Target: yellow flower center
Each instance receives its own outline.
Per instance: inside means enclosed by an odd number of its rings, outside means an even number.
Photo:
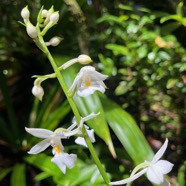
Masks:
[[[61,151],[59,146],[57,146],[54,148],[57,153],[59,154]]]
[[[86,81],[85,83],[86,87],[90,87],[91,86],[91,82],[90,81]]]

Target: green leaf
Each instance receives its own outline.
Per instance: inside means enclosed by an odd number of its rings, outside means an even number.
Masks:
[[[130,6],[122,4],[120,4],[117,6],[121,9],[131,11],[134,9]]]
[[[47,172],[43,172],[41,173],[36,176],[35,176],[34,180],[39,181],[40,181],[47,178],[51,176],[51,174]]]
[[[7,175],[7,174],[11,172],[12,168],[4,168],[0,169],[0,181],[2,181]]]
[[[108,22],[108,23],[112,23],[115,22],[113,23],[123,24],[123,18],[119,19],[117,16],[111,15],[105,15],[103,16],[97,20],[97,23]],[[129,19],[128,18],[128,16],[125,16],[125,20]]]
[[[55,175],[53,174],[60,175],[61,175],[61,171],[60,170],[56,165],[51,162],[51,158],[53,157],[49,156],[45,155],[47,154],[41,153],[40,154],[32,155],[27,156],[25,159],[25,161],[34,166],[38,168],[44,172],[46,172],[50,174],[51,175]]]
[[[170,89],[174,87],[179,80],[180,79],[175,79],[171,78],[173,79],[169,79],[166,86],[168,88],[166,89]]]
[[[26,175],[25,164],[20,164],[18,163],[14,166],[13,171],[11,177],[11,186],[26,186]]]
[[[64,117],[69,113],[71,109],[69,105],[67,100],[65,100],[60,106],[60,107],[55,110],[48,115],[47,119],[43,122],[42,123],[40,127],[42,128],[46,128],[50,130],[52,130],[56,129],[57,126]]]
[[[107,49],[112,50],[112,52],[116,55],[126,55],[126,56],[130,55],[130,53],[127,47],[115,44],[107,44],[106,47]]]
[[[146,140],[133,118],[117,104],[110,100],[105,96],[102,96],[101,99],[103,106],[104,106],[105,116],[110,126],[130,156],[137,165],[145,160],[151,160],[153,156],[153,154],[152,150]]]

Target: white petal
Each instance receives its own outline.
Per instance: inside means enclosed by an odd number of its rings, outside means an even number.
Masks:
[[[160,149],[158,151],[153,158],[154,159],[150,162],[155,163],[163,156],[163,155],[165,151],[167,148],[168,143],[168,139],[166,139],[164,143]]]
[[[48,147],[50,146],[50,140],[49,139],[45,139],[43,140],[31,148],[29,152],[27,153],[32,154],[37,154],[43,151]]]
[[[151,165],[148,169],[147,167],[147,176],[148,180],[152,182],[152,183],[159,184],[163,183],[164,176],[163,175],[159,170],[157,167],[152,165],[152,167]]]
[[[94,130],[92,129],[90,130],[86,129],[87,132],[91,142],[94,143],[95,141]]]
[[[69,154],[61,152],[62,153],[56,153],[54,157],[53,157],[51,161],[57,165],[65,175],[66,172],[66,166],[71,169],[72,168],[74,167],[76,159],[77,159],[77,155],[73,154]]]
[[[59,153],[54,154],[56,155],[50,160],[57,165],[64,174],[66,173],[66,166],[63,161],[63,156],[62,158],[61,153],[57,154]]]
[[[96,71],[94,73],[94,78],[95,76],[97,80],[102,80],[102,81],[108,78],[108,75],[104,75]]]
[[[82,97],[86,97],[94,93],[96,91],[94,90],[93,90],[90,88],[85,87],[80,89],[81,88],[77,87],[77,92],[76,92],[78,96]]]
[[[56,134],[54,132],[46,129],[36,128],[26,128],[25,126],[25,130],[29,133],[36,137],[41,138],[49,138],[50,136]]]
[[[79,81],[82,81],[83,73],[81,72],[80,71],[74,80],[73,83],[69,89],[68,91],[69,93],[73,93],[73,92],[75,89]]]
[[[82,137],[77,137],[75,141],[76,144],[81,145],[87,147],[87,145],[85,139]]]
[[[164,160],[159,160],[158,162],[153,165],[154,166],[156,166],[159,171],[163,174],[168,174],[172,169],[174,165],[168,161]]]
[[[75,154],[62,153],[62,156],[64,164],[70,169],[74,167],[76,159],[77,159],[77,155]]]
[[[147,169],[144,169],[140,171],[134,175],[130,177],[119,181],[112,182],[109,184],[114,185],[121,185],[126,184],[132,182],[141,176],[145,173],[146,173]]]
[[[68,130],[69,131],[70,131],[76,127],[77,125],[77,123],[75,117],[73,117],[72,121],[72,125],[66,129]]]
[[[91,71],[95,71],[95,68],[91,66],[85,66],[83,67],[82,67],[80,71],[84,73],[87,72]]]

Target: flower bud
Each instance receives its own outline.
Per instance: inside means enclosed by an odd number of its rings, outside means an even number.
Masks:
[[[27,22],[26,25],[26,29],[27,33],[30,37],[34,39],[37,38],[37,31],[35,26],[33,26],[31,22]]]
[[[41,101],[42,101],[42,98],[44,94],[44,92],[43,88],[39,85],[34,85],[34,87],[32,89],[32,94],[36,97]]]
[[[59,18],[59,12],[57,11],[53,13],[50,15],[50,21],[52,24],[56,24],[58,22]]]
[[[48,46],[56,46],[61,42],[62,38],[58,37],[54,37],[50,39],[48,43],[47,41],[46,44]]]
[[[81,54],[83,55],[79,55],[78,58],[77,58],[79,63],[82,64],[88,64],[93,61],[92,60],[88,55]]]
[[[30,16],[30,13],[27,6],[23,8],[21,12],[21,15],[24,20],[28,20]]]
[[[43,9],[42,12],[41,16],[42,14],[42,18],[46,18],[48,14],[48,11],[45,9]]]

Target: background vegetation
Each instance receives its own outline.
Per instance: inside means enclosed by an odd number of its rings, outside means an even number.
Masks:
[[[38,141],[24,131],[24,126],[47,128],[52,130],[59,126],[67,126],[71,121],[73,114],[56,80],[50,80],[43,83],[45,94],[43,102],[36,100],[31,93],[33,82],[32,75],[52,73],[52,69],[46,58],[27,35],[23,26],[18,23],[21,19],[20,13],[23,7],[28,3],[33,23],[36,19],[37,14],[42,4],[47,9],[54,5],[55,10],[60,10],[60,22],[47,34],[46,40],[57,34],[64,38],[60,46],[50,49],[57,62],[61,64],[67,60],[76,57],[81,53],[89,54],[94,61],[93,65],[101,72],[108,75],[106,96],[99,95],[91,96],[87,101],[80,99],[76,100],[82,115],[86,115],[89,111],[100,111],[105,114],[98,122],[96,127],[89,123],[90,126],[94,128],[97,135],[95,146],[97,152],[111,178],[115,180],[125,177],[134,165],[152,157],[152,150],[157,151],[165,138],[169,138],[169,146],[165,155],[166,159],[175,164],[174,168],[170,175],[169,180],[173,186],[184,186],[186,168],[185,155],[186,149],[185,145],[186,135],[186,50],[186,17],[185,4],[177,0],[153,1],[118,0],[112,1],[96,0],[66,0],[62,1],[56,0],[47,1],[43,0],[26,1],[16,0],[0,0],[0,15],[1,19],[0,26],[0,92],[0,185],[22,186],[29,185],[39,186],[68,185],[104,185],[98,171],[86,149],[72,145],[72,141],[64,142],[66,151],[78,153],[78,161],[76,167],[64,175],[50,162],[51,148],[47,153],[34,156],[26,155],[29,148]],[[144,177],[135,182],[135,185],[151,185]],[[75,68],[67,72],[72,79],[80,67],[75,64]],[[113,145],[118,158],[113,158],[114,153]],[[66,79],[68,84],[72,80]],[[96,101],[97,107],[93,106]]]

